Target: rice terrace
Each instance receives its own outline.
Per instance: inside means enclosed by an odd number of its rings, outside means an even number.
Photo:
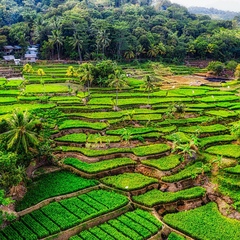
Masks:
[[[240,240],[240,181],[239,177],[240,141],[240,124],[239,120],[240,108],[239,94],[240,84],[237,79],[213,82],[206,80],[207,69],[180,65],[167,65],[149,62],[136,66],[129,64],[118,65],[113,77],[96,86],[86,69],[93,63],[71,64],[50,64],[41,62],[32,65],[10,66],[16,72],[23,72],[23,78],[1,78],[0,85],[1,139],[3,147],[16,149],[20,147],[22,152],[28,153],[22,164],[27,167],[25,179],[20,182],[21,168],[12,168],[11,181],[16,183],[10,190],[14,203],[6,197],[1,208],[8,219],[0,232],[0,240],[71,239],[107,240],[116,239],[167,239],[172,240],[195,239],[223,239]],[[8,159],[9,167],[16,159],[16,154],[9,155],[2,150],[2,159]],[[4,175],[0,183],[8,189],[9,175]],[[110,61],[105,61],[106,66],[117,66]],[[1,70],[6,72],[10,67],[2,65]],[[1,159],[0,166],[7,168]],[[26,137],[17,141],[19,135]],[[80,82],[78,73],[84,81]],[[38,144],[38,151],[33,149]]]
[[[0,0],[0,240],[240,240],[240,5],[238,0],[197,0],[193,1],[179,0]]]

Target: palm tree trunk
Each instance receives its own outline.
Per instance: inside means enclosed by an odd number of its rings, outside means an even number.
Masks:
[[[60,60],[60,48],[59,44],[57,44],[57,48],[58,60]]]
[[[79,59],[80,63],[82,63],[82,59],[81,50],[78,44],[78,49]]]
[[[118,107],[118,90],[116,88],[116,110]]]

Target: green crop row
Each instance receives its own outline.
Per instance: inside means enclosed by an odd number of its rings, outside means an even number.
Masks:
[[[184,168],[184,169],[177,173],[173,175],[167,176],[162,177],[162,180],[166,182],[175,182],[188,178],[192,177],[196,177],[199,174],[210,171],[210,168],[207,166],[202,164],[202,162],[197,162],[193,164]]]
[[[174,232],[171,232],[168,236],[168,240],[186,240],[186,238]]]
[[[124,239],[128,240],[133,239],[146,239],[150,237],[156,233],[160,230],[162,226],[160,222],[149,213],[142,210],[137,209],[136,211],[128,212],[113,220],[109,220],[109,221],[105,223],[83,231],[78,235],[71,237],[70,240],[85,239],[85,240],[90,239],[112,240],[115,239],[120,240]]]
[[[154,178],[142,175],[143,174],[137,173],[123,173],[125,174],[121,174],[112,176],[108,176],[100,179],[100,181],[107,185],[112,186],[118,189],[129,191],[143,188],[144,187],[153,183],[158,183],[158,180]]]
[[[229,142],[237,139],[236,138],[236,137],[232,135],[215,135],[217,136],[213,136],[202,138],[200,140],[200,145],[203,147],[208,144],[214,143],[225,142]]]
[[[151,145],[141,146],[133,148],[132,149],[133,153],[138,156],[144,156],[153,154],[157,154],[165,152],[169,150],[170,150],[170,146],[169,146],[165,144],[153,144]]]
[[[24,81],[22,80],[10,80],[6,82],[5,85],[7,87],[17,87],[21,85]]]
[[[130,134],[132,135],[137,134],[141,134],[153,132],[156,132],[157,130],[156,128],[148,127],[140,127],[136,128],[132,127],[127,127],[129,128],[123,128],[112,130],[107,130],[106,133],[112,135],[121,135],[125,133],[126,131]]]
[[[192,237],[196,239],[207,240],[211,239],[212,240],[227,239],[236,240],[240,239],[240,223],[238,220],[225,217],[219,211],[216,203],[212,202],[206,205],[187,211],[177,212],[179,213],[168,214],[164,216],[163,220],[172,227],[186,233]]]
[[[50,108],[48,109],[55,107],[55,104],[10,104],[12,105],[8,105],[0,106],[0,112],[1,114],[6,113],[10,113],[15,109],[19,109],[21,112],[21,110],[24,111],[27,109],[29,111],[36,109],[45,109]]]
[[[149,191],[144,194],[136,196],[133,196],[133,200],[139,203],[149,207],[152,207],[159,204],[163,204],[173,202],[180,200],[187,200],[193,198],[201,197],[205,194],[206,190],[204,188],[200,187],[194,187],[189,189],[183,190],[176,192],[163,192],[159,190],[155,189]]]
[[[202,116],[200,117],[189,118],[179,119],[167,119],[162,122],[158,123],[160,125],[179,124],[183,124],[196,123],[200,123],[212,121],[213,119],[212,117]]]
[[[38,210],[36,210],[26,215],[19,220],[6,227],[0,232],[0,236],[3,235],[6,239],[13,240],[15,239],[20,240],[31,240],[40,239],[67,229],[72,227],[91,218],[93,218],[126,205],[128,201],[127,197],[113,192],[109,192],[104,190],[95,190],[86,194],[82,194],[77,197],[61,200],[60,202],[54,202]]]
[[[151,154],[159,154],[167,151],[171,149],[170,148],[168,145],[164,144],[153,144],[151,145],[141,146],[133,148],[116,148],[102,149],[104,150],[98,149],[93,149],[74,147],[64,146],[60,146],[54,149],[57,150],[58,150],[66,152],[79,152],[85,155],[85,156],[92,157],[100,156],[109,154],[120,153],[133,153],[138,156],[145,156]]]
[[[179,155],[171,155],[157,159],[145,160],[143,160],[140,162],[148,166],[155,167],[160,170],[162,171],[166,171],[176,167],[177,166],[181,163],[180,158],[181,160],[181,156]]]
[[[226,118],[229,117],[235,117],[239,115],[236,113],[237,112],[222,110],[214,110],[210,111],[207,111],[206,114],[208,114],[212,115]]]
[[[97,122],[91,123],[93,122],[88,122],[80,120],[66,120],[61,124],[60,124],[59,128],[60,130],[64,129],[75,128],[89,128],[98,130],[102,130],[107,127],[107,124],[102,122]]]
[[[128,158],[118,158],[102,161],[101,161],[94,163],[87,163],[75,158],[66,158],[63,163],[67,165],[73,166],[75,168],[84,172],[91,173],[96,173],[107,170],[113,169],[117,167],[128,165],[132,165],[136,162]]]
[[[154,104],[172,102],[188,102],[192,101],[192,99],[187,97],[181,98],[174,97],[158,98],[154,97],[149,99],[149,104]],[[145,98],[132,98],[118,99],[118,103],[120,106],[127,105],[146,105],[148,99],[147,97]],[[107,98],[92,98],[89,102],[90,105],[107,105],[112,105],[113,103],[113,99],[115,98],[109,98],[105,97]]]
[[[223,102],[234,101],[238,101],[239,99],[239,97],[235,96],[227,96],[229,95],[225,96],[226,95],[222,96],[216,95],[218,96],[211,95],[213,96],[202,97],[204,98],[199,99],[199,101],[204,102]]]
[[[106,142],[118,142],[122,139],[118,136],[110,136],[106,135],[102,136],[97,134],[91,134],[87,135],[83,133],[74,133],[72,134],[64,135],[64,136],[57,138],[54,140],[61,141],[70,142],[83,143],[87,142],[91,143]]]
[[[27,192],[22,200],[16,203],[16,211],[20,211],[48,198],[65,194],[80,190],[89,187],[93,186],[97,184],[96,180],[85,179],[74,174],[69,172],[63,171],[59,171],[57,172],[50,173],[41,176],[31,184],[30,184]]]
[[[46,85],[38,84],[31,84],[26,86],[25,91],[27,93],[57,93],[59,92],[64,93],[69,92],[69,90],[67,86],[60,85],[54,84],[44,84]]]
[[[237,166],[226,168],[223,170],[229,173],[238,174],[240,174],[240,165],[235,165]]]
[[[175,132],[169,135],[164,136],[164,138],[166,138],[168,140],[175,141],[179,141],[181,143],[185,143],[190,141],[190,137],[186,134],[182,132]]]
[[[14,90],[8,89],[10,90],[0,90],[0,96],[7,96],[11,95],[16,96],[20,94],[20,91],[18,90]]]
[[[206,92],[206,95],[234,95],[235,93],[236,92],[228,91],[222,91],[218,90],[220,91],[210,91]]]
[[[0,97],[0,104],[5,103],[16,103],[17,102],[17,98],[13,97]]]
[[[178,130],[183,132],[192,133],[206,133],[219,132],[228,130],[228,128],[223,125],[219,124],[214,124],[216,125],[202,126],[195,126],[183,127],[179,127]]]
[[[11,227],[15,229],[23,239],[33,240],[37,240],[38,238],[36,234],[30,229],[21,221],[16,221],[11,224]]]
[[[59,150],[65,152],[79,152],[85,155],[85,156],[92,157],[102,156],[110,154],[121,153],[132,153],[132,150],[129,148],[117,148],[101,149],[92,149],[84,148],[74,147],[64,146],[60,146],[56,148],[55,149],[55,150]]]
[[[229,157],[238,158],[240,157],[240,147],[239,145],[227,144],[229,145],[225,145],[213,146],[206,149],[206,152],[213,154]]]

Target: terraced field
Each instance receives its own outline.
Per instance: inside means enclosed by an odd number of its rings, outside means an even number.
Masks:
[[[54,70],[49,67],[49,76],[55,76],[50,79],[45,76],[46,86],[41,85],[39,76],[32,75],[27,83],[21,87],[21,95],[17,87],[11,87],[11,94],[4,89],[0,90],[0,107],[1,119],[8,117],[14,108],[28,109],[32,111],[41,108],[59,112],[56,121],[48,123],[52,131],[53,151],[59,171],[37,175],[37,172],[44,172],[44,168],[37,171],[34,180],[28,187],[28,192],[22,200],[15,204],[19,219],[0,231],[0,240],[33,239],[69,239],[73,240],[84,239],[89,240],[100,239],[104,240],[119,239],[161,239],[240,240],[240,234],[240,148],[237,135],[231,130],[239,123],[240,105],[239,93],[240,84],[227,87],[217,86],[185,86],[163,90],[159,86],[150,94],[149,105],[147,95],[136,82],[120,92],[118,104],[119,111],[112,111],[115,89],[91,89],[91,97],[87,103],[82,100],[84,94],[75,91],[77,85],[69,83],[65,75],[66,67],[60,66]]]

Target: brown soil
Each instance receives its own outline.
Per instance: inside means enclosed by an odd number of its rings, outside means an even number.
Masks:
[[[164,81],[162,83],[161,89],[169,89],[178,88],[181,86],[199,86],[203,84],[205,84],[209,86],[220,86],[222,85],[218,82],[211,82],[205,79],[206,76],[188,75],[186,76],[168,76],[164,77]]]

